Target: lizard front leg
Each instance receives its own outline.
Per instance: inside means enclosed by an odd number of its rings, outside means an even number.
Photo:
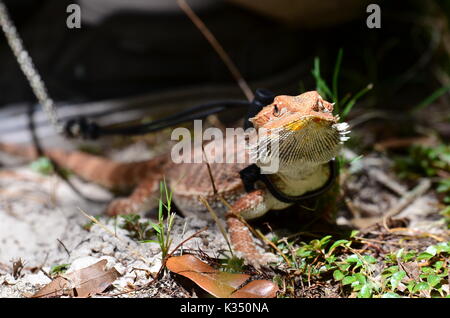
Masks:
[[[227,224],[232,246],[239,256],[243,256],[246,261],[257,266],[265,263],[261,254],[257,251],[253,237],[247,226],[239,219],[239,215],[246,219],[262,215],[270,209],[267,205],[265,198],[266,195],[264,190],[255,190],[242,197],[233,204],[231,212],[227,214]]]
[[[140,182],[136,187],[130,196],[123,198],[119,198],[112,201],[107,208],[105,213],[108,215],[113,216],[121,214],[138,214],[147,211],[156,205],[159,192],[159,185],[160,179],[153,177],[148,177]]]

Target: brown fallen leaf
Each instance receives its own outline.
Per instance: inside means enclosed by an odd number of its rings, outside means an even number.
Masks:
[[[222,272],[201,261],[192,255],[186,254],[181,256],[171,257],[167,260],[166,264],[167,268],[173,272],[186,277],[190,279],[203,289],[214,296],[220,298],[270,298],[275,297],[278,287],[272,282],[265,280],[257,280],[253,281],[239,289],[251,276],[244,274],[238,274]]]
[[[274,298],[279,290],[277,285],[270,281],[266,280],[254,280],[249,283],[238,290],[231,295],[231,297],[236,298]]]
[[[98,293],[102,292],[116,280],[120,275],[114,267],[107,271],[105,269],[107,262],[106,260],[102,260],[94,264],[85,268],[66,274],[56,277],[55,279],[33,295],[32,298],[41,298],[60,297],[64,295],[74,297],[85,298]]]

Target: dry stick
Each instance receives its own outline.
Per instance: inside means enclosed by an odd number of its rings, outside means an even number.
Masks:
[[[202,155],[204,159],[207,166],[207,168],[211,183],[213,190],[214,195],[217,195],[218,193],[217,189],[215,185],[215,182],[213,177],[211,168],[203,146],[203,143],[202,146]]]
[[[408,192],[400,199],[398,203],[385,214],[383,218],[383,226],[387,231],[391,232],[391,230],[387,224],[387,219],[392,217],[396,215],[402,211],[405,207],[411,203],[417,198],[425,193],[430,188],[431,184],[430,179],[423,179],[414,189]]]
[[[423,236],[430,237],[439,242],[443,242],[448,240],[434,234],[418,230],[410,228],[400,227],[397,228],[393,228],[388,230],[392,233],[394,232],[409,231],[414,232],[418,234],[419,236]],[[399,233],[399,235],[412,236],[412,235],[405,234]]]
[[[373,171],[369,171],[369,176],[373,178],[381,184],[398,194],[399,196],[403,196],[407,194],[407,191],[404,186],[399,183],[395,180],[391,178],[385,173],[380,169],[374,169]]]
[[[176,0],[179,6],[185,13],[195,25],[208,41],[225,64],[229,70],[239,86],[249,101],[253,100],[254,94],[234,63],[222,46],[202,21],[190,7],[185,0]]]
[[[215,212],[204,197],[200,195],[199,199],[205,206],[208,210],[212,216],[223,236],[224,237],[227,244],[230,252],[232,256],[234,255],[233,251],[225,230],[222,225],[221,225],[216,213]]]
[[[199,199],[206,207],[212,216],[223,236],[227,244],[230,251],[231,255],[234,255],[231,246],[230,242],[227,236],[226,232],[221,223],[220,223],[216,213],[215,212],[204,197],[200,196]],[[215,184],[210,165],[207,159],[204,149],[203,144],[202,145],[202,155],[206,163],[208,172],[213,190],[213,194],[215,195],[219,195],[216,187]]]
[[[61,240],[57,238],[58,243],[62,246],[70,258],[71,255],[69,251],[62,241]]]

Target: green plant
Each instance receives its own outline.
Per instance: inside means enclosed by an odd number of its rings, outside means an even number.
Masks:
[[[221,260],[222,261],[221,266],[222,270],[226,272],[235,273],[242,273],[244,268],[244,259],[242,258],[237,257],[236,254]]]
[[[438,176],[438,171],[441,170],[449,172],[450,170],[450,145],[442,144],[435,147],[427,147],[418,145],[414,145],[409,148],[406,155],[395,158],[395,163],[396,169],[401,177],[413,178],[422,176],[433,177]]]
[[[382,273],[383,289],[387,297],[398,297],[402,296],[417,297],[449,297],[448,284],[448,275],[449,275],[447,262],[450,255],[450,242],[443,242],[438,244],[429,246],[423,252],[399,250],[385,256],[385,267]]]
[[[150,221],[141,221],[141,216],[134,214],[130,214],[126,215],[120,215],[124,222],[124,223],[119,226],[124,229],[130,232],[130,237],[134,238],[140,241],[148,240],[153,233],[154,232]]]
[[[51,268],[49,274],[53,276],[54,275],[56,275],[64,273],[69,269],[70,265],[71,264],[59,264],[61,265],[56,265]]]
[[[82,227],[84,230],[89,231],[90,231],[92,227],[95,223],[92,221],[88,221],[90,222],[85,223]],[[97,222],[100,218],[100,216],[94,216],[93,218],[97,220]]]
[[[437,89],[431,94],[421,102],[414,107],[412,111],[416,112],[426,107],[431,104],[439,98],[445,94],[450,91],[450,84],[445,86],[444,86]]]
[[[46,175],[52,175],[55,171],[54,167],[51,161],[51,160],[46,157],[41,157],[36,160],[30,163],[30,168],[34,171],[41,174]]]
[[[373,84],[369,84],[358,92],[352,96],[350,93],[346,94],[343,98],[339,99],[338,88],[339,74],[340,74],[343,55],[343,49],[339,49],[334,68],[331,87],[327,83],[323,78],[321,74],[320,65],[320,61],[319,57],[315,57],[314,62],[314,66],[312,70],[312,74],[315,79],[316,83],[316,89],[322,97],[335,103],[334,108],[334,113],[340,115],[341,119],[345,119],[348,114],[354,106],[358,100],[362,97],[369,91],[373,88]]]
[[[46,157],[41,157],[30,163],[30,166],[31,170],[46,176],[53,175],[56,171],[56,169],[54,165],[50,159]],[[70,175],[70,171],[66,169],[63,169],[59,168],[58,171],[59,174],[62,174],[63,177],[67,177]]]
[[[361,298],[379,297],[383,298],[412,297],[449,297],[448,284],[448,258],[450,254],[450,242],[445,242],[429,246],[422,252],[413,251],[406,251],[402,248],[387,254],[379,254],[376,259],[369,251],[361,251],[356,248],[364,238],[357,237],[358,231],[353,231],[348,238],[336,240],[329,236],[313,240],[308,243],[302,242],[297,246],[284,240],[277,246],[293,259],[291,263],[298,280],[310,283],[315,281],[323,283],[328,281],[330,285],[338,284],[341,296],[346,297],[351,296]],[[295,286],[286,286],[286,290],[296,290]],[[277,279],[281,285],[283,277],[279,275]]]
[[[142,242],[144,243],[151,242],[158,243],[161,249],[163,259],[168,255],[170,246],[172,242],[171,231],[174,223],[175,213],[171,212],[172,192],[169,192],[166,185],[166,181],[160,183],[160,195],[158,211],[158,223],[154,223],[150,222],[150,224],[156,232],[157,240],[147,240]],[[166,213],[163,213],[165,209]]]
[[[450,179],[443,179],[439,181],[436,190],[438,193],[442,193],[444,195],[443,202],[447,204],[450,204]]]
[[[359,297],[371,297],[374,290],[379,289],[379,287],[371,276],[373,271],[372,265],[376,262],[374,257],[370,255],[361,255],[351,247],[352,239],[357,233],[357,231],[351,232],[350,239],[342,239],[333,241],[331,236],[326,236],[320,239],[313,240],[308,243],[302,243],[291,255],[295,269],[299,272],[303,279],[309,279],[314,278],[318,280],[324,280],[331,275],[335,281],[340,283],[343,288],[349,289]],[[285,244],[281,244],[278,248],[286,248]],[[348,254],[342,253],[342,251],[351,252]],[[293,250],[292,247],[287,250]]]
[[[400,177],[405,178],[433,177],[435,180],[435,189],[437,192],[442,194],[444,203],[450,203],[450,179],[444,176],[450,173],[450,145],[442,144],[436,147],[413,146],[409,148],[407,155],[395,158],[395,167]]]

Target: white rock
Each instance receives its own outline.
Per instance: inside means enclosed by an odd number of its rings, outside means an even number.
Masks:
[[[39,271],[38,273],[34,274],[30,274],[25,276],[24,278],[24,282],[27,283],[31,284],[32,286],[41,285],[45,285],[51,282],[51,279],[49,278],[43,273]]]

